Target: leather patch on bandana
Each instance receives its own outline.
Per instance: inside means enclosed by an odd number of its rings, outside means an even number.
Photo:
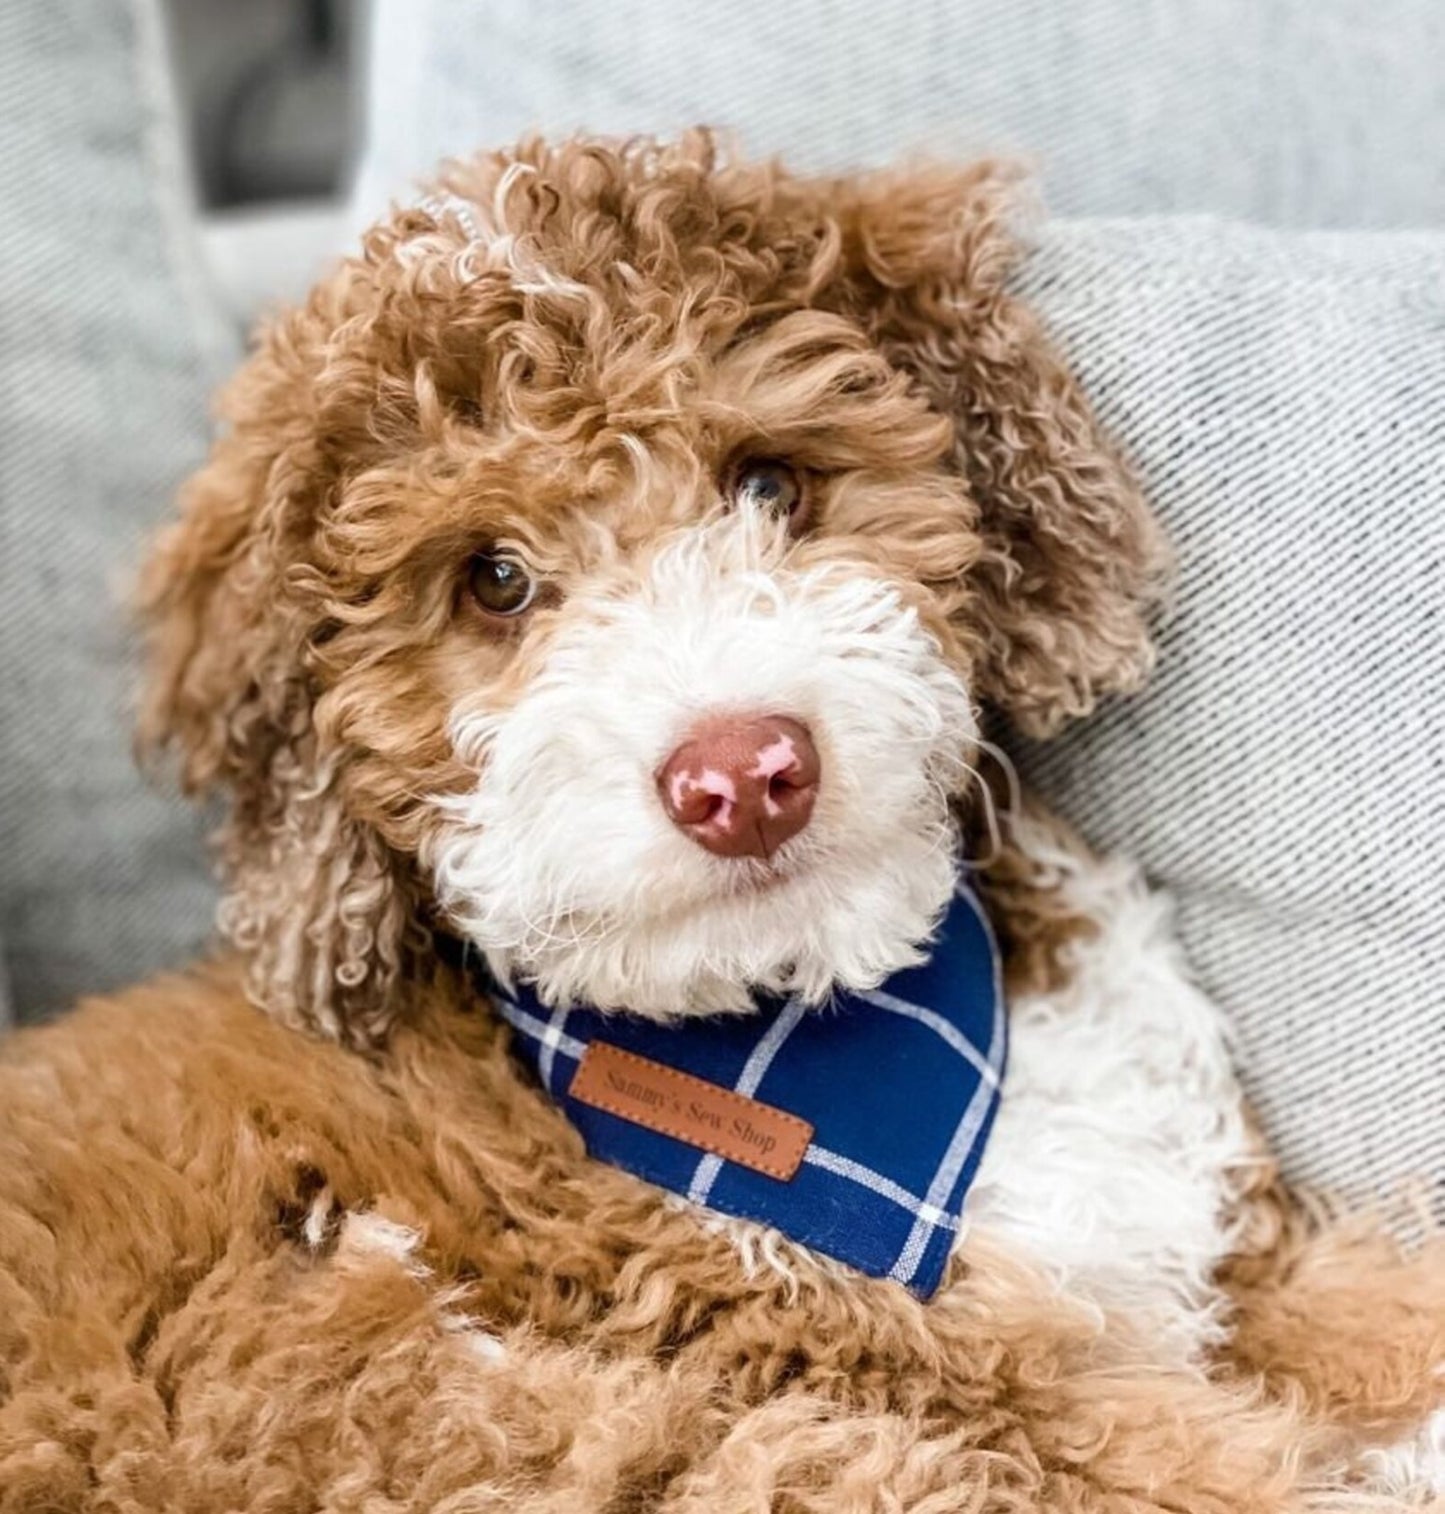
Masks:
[[[568,1091],[571,1098],[784,1182],[794,1177],[813,1136],[813,1126],[798,1117],[728,1089],[595,1039],[588,1045]]]

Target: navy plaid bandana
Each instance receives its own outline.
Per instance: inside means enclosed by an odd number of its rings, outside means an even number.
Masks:
[[[491,988],[499,1011],[516,1032],[514,1045],[582,1135],[589,1154],[720,1213],[757,1221],[871,1276],[892,1278],[925,1299],[937,1290],[961,1225],[961,1213],[999,1102],[1008,1039],[997,946],[975,893],[961,883],[926,963],[899,973],[878,990],[840,994],[826,1007],[810,1010],[794,999],[761,1001],[759,1014],[683,1020],[668,1025],[585,1009],[549,1009],[527,988]]]

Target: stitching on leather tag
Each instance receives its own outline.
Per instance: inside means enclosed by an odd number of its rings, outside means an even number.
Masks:
[[[568,1091],[573,1099],[779,1180],[792,1179],[813,1136],[813,1125],[793,1114],[595,1039],[587,1047]]]

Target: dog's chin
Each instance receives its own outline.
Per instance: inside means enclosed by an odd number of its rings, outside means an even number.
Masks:
[[[680,899],[661,877],[655,887],[637,890],[621,910],[570,913],[503,941],[472,929],[472,939],[502,980],[527,982],[548,1005],[583,1005],[661,1020],[753,1011],[760,995],[795,996],[809,1005],[821,1005],[838,991],[874,988],[890,975],[923,959],[956,884],[956,841],[949,821],[896,840],[884,855],[860,856],[852,867],[834,857],[825,865],[793,864],[784,851],[774,864],[733,864],[721,870],[715,891]]]

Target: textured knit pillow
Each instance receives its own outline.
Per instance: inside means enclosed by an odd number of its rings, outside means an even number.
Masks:
[[[177,481],[205,450],[207,395],[225,358],[206,360],[223,339],[188,276],[180,207],[158,197],[183,181],[163,96],[156,0],[8,0],[0,9],[0,670],[0,941],[15,1014],[22,1019],[63,1007],[78,993],[117,985],[192,954],[207,932],[214,903],[194,817],[144,788],[131,758],[129,702],[133,677],[122,605],[125,583],[149,528],[167,512]]]
[[[1445,1216],[1445,567],[1445,236],[1434,234],[1277,234],[1195,219],[1057,224],[1048,229],[1023,279],[1108,425],[1127,445],[1178,547],[1182,578],[1152,691],[1027,754],[1030,773],[1095,841],[1137,854],[1177,899],[1182,933],[1199,977],[1235,1016],[1246,1085],[1291,1173],[1364,1200],[1401,1178],[1422,1177]]]

